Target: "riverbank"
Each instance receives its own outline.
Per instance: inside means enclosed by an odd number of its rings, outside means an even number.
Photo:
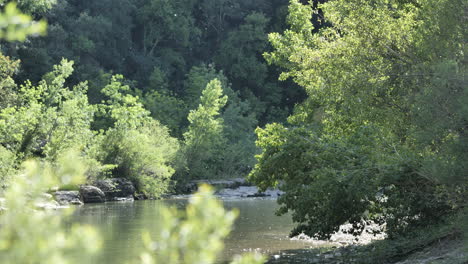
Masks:
[[[85,203],[100,203],[114,201],[119,201],[130,202],[136,200],[144,200],[149,198],[138,193],[136,188],[131,181],[119,178],[110,178],[112,179],[99,180],[89,184],[78,186],[76,190],[59,190],[51,191],[49,199],[44,201],[44,205],[39,207],[47,208],[60,207],[71,205],[81,205]],[[236,179],[210,180],[201,180],[191,181],[178,188],[177,191],[164,196],[165,199],[183,199],[188,198],[195,193],[201,184],[208,184],[214,187],[216,191],[216,197],[223,199],[232,199],[258,197],[262,197],[275,199],[281,195],[282,191],[270,189],[264,192],[260,192],[257,187],[253,186],[242,178],[234,178]],[[52,197],[56,200],[53,201]]]
[[[462,236],[460,231],[452,226],[445,226],[443,227],[434,227],[424,230],[420,230],[408,235],[394,239],[375,240],[367,244],[355,244],[343,246],[333,246],[327,249],[309,249],[291,250],[284,252],[280,255],[272,256],[267,263],[270,264],[284,264],[282,263],[295,264],[304,263],[313,264],[317,263],[324,264],[347,264],[351,263],[362,264],[464,264],[468,263],[468,245]],[[287,258],[286,262],[281,258]]]
[[[66,208],[72,205],[82,205],[86,203],[125,202],[132,202],[135,200],[145,200],[150,198],[142,194],[138,193],[137,189],[131,181],[120,178],[109,178],[78,186],[71,186],[67,189],[59,189],[51,190],[47,193],[44,193],[36,203],[36,208],[41,209],[50,210]],[[209,180],[196,180],[185,183],[177,188],[175,192],[163,196],[164,199],[187,199],[193,195],[201,184],[208,184],[214,187],[216,191],[215,196],[222,200],[261,197],[275,199],[283,193],[276,189],[269,189],[264,192],[260,192],[258,188],[252,185],[242,178],[235,178],[233,179]],[[0,211],[4,210],[2,198],[0,196]]]

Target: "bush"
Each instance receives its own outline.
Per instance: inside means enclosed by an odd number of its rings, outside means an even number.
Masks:
[[[173,164],[178,147],[178,143],[175,138],[171,138],[167,128],[162,126],[156,121],[151,121],[136,129],[129,130],[111,129],[107,131],[101,145],[103,153],[102,162],[105,164],[112,164],[116,167],[112,170],[113,177],[121,177],[129,179],[136,184],[137,189],[148,196],[155,197],[160,197],[167,189],[170,178],[174,172]]]
[[[170,178],[174,172],[173,166],[175,161],[175,156],[179,146],[177,139],[171,137],[167,128],[150,117],[150,112],[144,108],[138,97],[131,95],[129,86],[123,84],[123,76],[117,75],[112,77],[109,84],[101,91],[108,99],[98,106],[100,113],[109,125],[100,135],[99,150],[93,150],[98,160],[108,167],[112,167],[112,177],[121,177],[128,178],[136,184],[137,189],[148,196],[159,197],[167,190]]]

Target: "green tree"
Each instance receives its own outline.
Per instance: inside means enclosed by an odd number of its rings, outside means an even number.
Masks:
[[[51,158],[55,157],[60,148],[74,143],[84,144],[86,137],[90,137],[90,125],[93,113],[92,107],[88,105],[86,95],[86,84],[80,84],[71,89],[65,86],[65,81],[73,72],[73,63],[63,59],[61,64],[54,67],[53,71],[43,77],[45,78],[34,87],[30,81],[21,86],[16,94],[16,103],[1,110],[0,129],[2,133],[0,141],[5,146],[16,153],[18,157],[25,158],[35,155],[52,155]],[[47,144],[47,152],[45,149]]]
[[[180,138],[182,135],[182,130],[186,122],[187,110],[187,106],[185,102],[176,96],[172,93],[168,91],[152,91],[145,94],[142,98],[142,100],[146,108],[151,112],[151,116],[159,121],[170,129],[172,136]]]
[[[169,81],[165,72],[160,69],[160,67],[155,67],[149,79],[148,86],[144,89],[144,93],[141,97],[146,108],[151,112],[151,116],[159,121],[170,129],[172,135],[181,138],[182,136],[182,130],[186,125],[186,118],[188,110],[185,101],[173,91],[169,87]]]
[[[135,182],[138,190],[149,196],[158,197],[166,191],[169,184],[169,180],[174,172],[173,165],[175,154],[178,149],[178,141],[170,136],[168,129],[152,118],[138,98],[129,94],[130,89],[128,85],[123,85],[123,76],[117,75],[112,77],[111,82],[101,91],[108,99],[99,106],[101,113],[109,122],[111,126],[102,134],[101,149],[98,153],[97,159],[104,164],[115,166],[113,170],[113,176],[127,178]]]
[[[67,149],[73,148],[87,153],[94,141],[94,134],[91,130],[91,124],[94,118],[95,106],[89,105],[86,93],[88,84],[82,83],[70,88],[65,86],[66,79],[73,73],[73,62],[63,60],[61,64],[54,67],[53,71],[49,73],[35,87],[31,82],[27,82],[14,92],[15,102],[0,111],[0,127],[1,133],[0,142],[7,150],[14,153],[14,157],[20,162],[33,157],[41,157],[53,162]],[[99,171],[99,164],[90,157],[89,162],[94,163],[93,169]]]
[[[198,67],[192,67],[185,82],[185,100],[191,108],[195,108],[200,102],[200,95],[210,80],[217,79],[221,82],[223,92],[229,99],[224,107],[221,108],[220,115],[223,120],[223,134],[226,139],[222,152],[217,160],[219,169],[218,176],[227,177],[241,177],[250,171],[255,162],[254,158],[254,154],[256,150],[254,142],[254,135],[253,131],[257,124],[255,112],[247,101],[241,99],[239,91],[233,91],[227,78],[222,71],[218,71],[211,65],[203,65]]]
[[[10,57],[0,54],[0,109],[5,108],[14,104],[16,100],[16,94],[15,89],[17,86],[13,78],[15,74],[19,71],[19,60],[12,60]]]
[[[15,3],[7,3],[4,1],[0,1],[0,5],[4,8],[0,14],[0,38],[9,41],[24,41],[26,37],[38,34],[44,34],[46,29],[46,23],[43,21],[37,23],[29,16],[20,12],[16,7]],[[17,86],[12,77],[19,71],[19,61],[10,59],[11,58],[0,53],[0,110],[1,114],[0,125],[2,132],[10,132],[5,130],[4,110],[9,108],[6,112],[7,119],[13,112],[11,107],[14,107],[18,99],[18,95],[16,91]],[[16,154],[9,144],[5,142],[0,142],[0,194],[6,188],[11,178],[17,173],[16,169],[17,158]]]
[[[215,61],[224,71],[229,80],[232,82],[232,88],[240,92],[240,96],[250,104],[257,117],[262,123],[266,120],[284,120],[289,112],[290,102],[297,101],[301,93],[297,93],[298,88],[294,85],[287,83],[281,84],[269,76],[276,74],[274,69],[265,62],[261,55],[268,47],[268,39],[267,32],[270,19],[265,14],[254,12],[245,16],[241,25],[237,28],[229,33],[225,39],[221,42],[220,47],[215,57]]]
[[[46,106],[55,110],[53,117],[49,115],[50,120],[45,121],[52,124],[42,144],[44,144],[43,151],[46,157],[51,160],[56,160],[61,153],[68,149],[75,149],[85,151],[89,145],[94,135],[91,130],[91,124],[94,118],[95,107],[89,104],[86,93],[88,88],[86,83],[80,83],[72,88],[64,87],[67,78],[72,74],[73,69],[72,67],[73,63],[63,60],[61,65],[55,67],[55,71],[45,76],[44,79],[48,86],[45,98]]]
[[[187,161],[187,165],[191,177],[196,178],[201,178],[217,176],[220,155],[223,147],[227,142],[223,134],[223,119],[219,117],[221,109],[227,102],[227,96],[223,96],[223,91],[221,83],[217,78],[208,83],[200,98],[201,103],[196,110],[191,110],[188,116],[190,124],[188,130],[184,135],[185,142],[184,151]]]
[[[242,89],[250,89],[256,94],[260,94],[258,90],[264,83],[267,76],[267,65],[261,57],[261,53],[266,49],[268,42],[266,30],[269,20],[264,14],[258,13],[252,13],[245,17],[244,22],[237,30],[233,30],[222,44],[217,55],[216,62],[225,70],[227,75],[230,79],[240,82],[237,86]]]
[[[453,191],[439,179],[446,174],[461,179],[466,161],[460,151],[466,151],[466,120],[460,117],[463,112],[458,100],[465,98],[465,89],[461,89],[461,77],[466,70],[463,64],[465,60],[461,36],[466,35],[466,30],[459,26],[465,18],[459,7],[467,5],[461,1],[428,1],[422,4],[409,1],[330,1],[319,6],[329,26],[316,31],[311,20],[315,7],[292,0],[289,7],[288,22],[290,26],[283,34],[273,33],[269,37],[274,50],[265,54],[267,61],[283,68],[281,79],[291,78],[306,90],[308,96],[307,101],[296,107],[295,112],[289,119],[289,126],[271,125],[263,130],[258,130],[258,144],[264,152],[256,158],[260,161],[249,178],[263,188],[278,185],[287,192],[278,202],[283,205],[280,214],[292,209],[294,220],[299,223],[294,233],[304,232],[308,234],[326,237],[347,221],[355,225],[356,232],[362,231],[362,221],[373,220],[379,222],[386,221],[389,236],[405,233],[409,229],[434,223],[462,208],[467,190],[466,181]],[[434,105],[439,100],[449,107],[428,111],[428,97]],[[438,118],[445,119],[432,130],[421,124],[435,123]],[[443,37],[439,32],[442,27],[450,28]],[[438,167],[429,174],[427,169]]]
[[[224,126],[223,131],[227,141],[223,154],[222,164],[220,166],[222,169],[222,175],[226,177],[243,177],[248,174],[256,162],[254,156],[258,152],[255,143],[255,137],[254,130],[257,125],[256,115],[248,101],[245,101],[240,98],[239,92],[234,92],[229,86],[225,89],[229,99],[227,105],[222,113],[222,117],[224,121]]]
[[[188,46],[193,35],[193,34],[197,34],[197,30],[194,30],[194,22],[191,13],[192,5],[193,1],[180,2],[159,0],[151,0],[143,2],[144,4],[140,10],[139,17],[143,26],[142,39],[143,50],[146,55],[152,56],[159,46],[165,41],[173,41],[174,44],[184,46]]]
[[[189,109],[194,109],[200,104],[201,100],[200,96],[206,87],[208,83],[214,79],[218,79],[221,84],[224,93],[227,93],[228,86],[229,82],[227,78],[222,71],[217,71],[213,65],[204,65],[196,66],[191,68],[184,82],[184,91],[183,95],[184,101],[188,102]]]

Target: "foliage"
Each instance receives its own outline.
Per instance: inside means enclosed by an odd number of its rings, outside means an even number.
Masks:
[[[262,91],[262,89],[270,88],[264,83],[268,73],[268,68],[259,54],[266,49],[267,43],[266,27],[269,21],[262,13],[252,13],[245,17],[245,23],[240,25],[238,29],[232,31],[224,41],[222,42],[216,58],[216,63],[220,65],[225,71],[230,80],[234,81],[235,86],[244,93],[250,92],[258,96],[258,99],[254,97],[257,100],[263,100],[270,96],[276,96],[272,90],[268,91]],[[265,109],[257,110],[262,113]]]
[[[182,135],[182,129],[186,124],[186,118],[188,110],[186,103],[187,102],[180,97],[168,88],[169,85],[166,73],[162,71],[159,67],[155,67],[149,79],[148,87],[144,89],[145,93],[141,97],[146,108],[151,112],[151,116],[159,121],[170,129],[172,135],[180,138]]]
[[[17,98],[14,90],[16,88],[16,84],[13,79],[14,74],[19,71],[19,60],[12,60],[10,57],[0,54],[0,109],[7,107],[13,104]]]
[[[0,38],[9,41],[24,41],[28,35],[33,35],[44,34],[46,30],[46,21],[33,21],[31,17],[27,15],[22,13],[17,8],[15,3],[9,3],[5,5],[3,12],[0,13]],[[0,4],[4,4],[3,0]]]
[[[255,117],[255,114],[250,104],[246,101],[241,100],[239,94],[227,88],[226,90],[229,99],[222,115],[224,122],[224,134],[228,142],[223,153],[223,158],[221,167],[223,176],[237,177],[241,177],[249,172],[256,162],[254,156],[257,151],[254,143],[255,141],[255,134],[252,132],[258,123]]]
[[[283,34],[271,33],[269,38],[274,50],[265,54],[266,60],[285,69],[280,79],[291,78],[306,90],[308,97],[306,102],[297,107],[288,127],[274,124],[258,131],[258,145],[264,151],[257,158],[259,162],[249,179],[263,188],[278,186],[287,193],[278,200],[283,205],[279,214],[292,210],[294,219],[299,224],[294,233],[304,232],[312,236],[327,237],[342,224],[349,222],[354,225],[356,234],[360,232],[363,221],[372,220],[387,223],[387,231],[390,236],[404,233],[417,226],[423,226],[438,222],[465,206],[467,190],[466,172],[466,120],[463,116],[466,109],[459,103],[466,100],[462,77],[466,71],[462,36],[467,32],[460,26],[466,18],[457,6],[467,6],[460,1],[429,1],[417,4],[405,1],[331,1],[318,6],[329,26],[316,31],[311,20],[315,7],[294,0],[290,3],[288,21],[290,27]],[[443,178],[457,179],[457,186],[448,183]],[[442,27],[451,28],[442,37],[439,32]]]
[[[12,58],[21,60],[21,67],[12,78],[19,84],[29,80],[34,84],[40,82],[45,74],[63,58],[77,63],[73,74],[67,78],[68,87],[79,86],[81,81],[87,80],[87,92],[89,105],[96,105],[109,97],[100,91],[114,74],[124,74],[131,88],[128,93],[140,97],[145,109],[151,111],[151,117],[168,127],[172,136],[182,139],[189,125],[186,118],[190,110],[198,107],[200,94],[210,80],[217,78],[223,83],[223,91],[231,100],[220,112],[226,121],[223,128],[228,139],[224,147],[224,157],[218,160],[218,167],[226,169],[221,173],[226,176],[244,176],[255,162],[251,155],[256,151],[253,130],[257,124],[262,125],[271,120],[284,121],[295,103],[304,98],[304,93],[291,82],[279,83],[275,77],[277,71],[262,59],[261,53],[268,49],[267,33],[273,28],[284,28],[283,15],[286,4],[283,0],[265,1],[215,1],[209,0],[180,2],[156,0],[116,0],[86,1],[66,0],[59,1],[47,0],[34,1],[28,0],[17,0],[18,8],[38,19],[47,19],[49,25],[47,36],[30,39],[23,44],[10,43],[1,46],[2,52]],[[91,128],[98,134],[100,129],[106,130],[114,125],[109,115],[98,112],[93,117]],[[7,92],[14,87],[13,82],[5,82],[7,96],[14,93]],[[236,136],[231,132],[240,127],[242,133]],[[96,148],[89,146],[97,153]]]
[[[216,140],[203,138],[202,135],[212,136],[216,137],[221,134],[223,120],[215,117],[219,116],[221,108],[227,103],[227,96],[223,96],[223,92],[220,80],[214,79],[208,83],[205,89],[204,89],[200,98],[201,103],[198,107],[198,109],[190,112],[188,119],[191,124],[188,131],[184,136],[188,145],[202,145],[208,143],[208,140],[215,141],[223,141],[220,137]]]
[[[29,79],[35,82],[63,57],[76,62],[78,66],[72,81],[74,85],[81,80],[88,80],[90,84],[89,94],[91,103],[100,102],[99,92],[102,87],[98,85],[100,72],[122,74],[131,80],[135,80],[138,88],[146,93],[156,90],[161,93],[157,86],[152,85],[155,68],[165,75],[166,94],[179,98],[185,95],[185,80],[191,69],[204,64],[216,63],[216,69],[224,71],[232,84],[232,90],[240,92],[240,97],[244,100],[248,100],[260,122],[284,119],[296,102],[303,99],[304,95],[300,89],[291,83],[280,83],[275,79],[276,72],[274,68],[268,66],[260,56],[268,48],[267,33],[273,28],[284,27],[282,13],[286,3],[282,0],[269,1],[261,0],[254,4],[250,1],[214,1],[210,0],[178,2],[155,0],[116,0],[86,1],[67,0],[59,1],[49,10],[45,12],[39,11],[48,9],[51,0],[32,1],[28,0],[20,3],[37,3],[37,7],[24,7],[46,18],[49,24],[49,31],[46,37],[35,39],[19,47],[3,47],[7,55],[21,59],[23,66],[18,78],[22,81]],[[188,124],[184,122],[178,126],[179,137]],[[175,120],[161,121],[165,124],[178,123],[180,116],[176,115]],[[184,100],[187,105],[193,102]],[[195,93],[197,99],[200,93]]]
[[[0,38],[9,41],[19,40],[24,41],[28,36],[36,34],[44,34],[47,24],[43,21],[37,22],[33,21],[31,17],[20,12],[16,7],[15,3],[9,3],[5,5],[5,1],[1,1],[0,5],[4,7],[0,15]],[[12,77],[19,69],[19,61],[10,59],[11,58],[0,53],[0,106],[1,116],[4,116],[3,110],[13,106],[19,98],[15,91],[17,87]],[[11,179],[12,176],[17,173],[16,166],[17,156],[5,142],[1,142],[0,149],[0,193],[3,193],[3,190]],[[5,130],[5,120],[0,119],[0,129]],[[6,111],[12,113],[11,109]],[[4,132],[11,132],[9,131],[1,131]]]
[[[209,176],[217,176],[219,169],[218,165],[222,147],[226,142],[223,132],[223,119],[219,117],[221,108],[226,104],[228,97],[223,95],[223,91],[221,83],[217,78],[208,83],[200,98],[201,103],[196,110],[191,110],[188,117],[190,123],[188,131],[184,135],[185,142],[184,151],[187,161],[187,165],[190,171],[191,177],[196,178],[201,178]]]
[[[355,143],[366,143],[369,137],[373,136],[371,130],[367,129],[347,139],[339,141],[332,139],[320,138],[307,128],[293,128],[289,129],[277,124],[270,124],[264,130],[260,129],[257,131],[259,138],[257,143],[264,151],[251,179],[263,189],[269,187],[272,181],[281,182],[280,188],[287,193],[277,200],[282,206],[279,213],[286,213],[289,209],[293,209],[293,220],[301,224],[291,234],[296,235],[302,232],[322,237],[326,237],[337,230],[341,224],[347,221],[360,223],[364,211],[369,210],[372,204],[377,202],[376,192],[377,186],[376,177],[380,172],[378,167],[373,168],[369,166],[373,160],[371,148],[362,147]]]
[[[56,2],[56,0],[10,0],[12,1],[6,0],[1,0],[0,2],[1,6],[7,2],[12,3],[16,3],[21,10],[21,11],[27,13],[25,14],[40,15],[51,9]]]
[[[53,162],[68,149],[73,148],[89,154],[91,147],[96,144],[94,133],[91,129],[91,124],[94,118],[95,107],[89,104],[86,93],[87,89],[87,83],[81,83],[71,88],[65,86],[66,81],[73,71],[73,63],[63,59],[61,64],[56,66],[53,71],[44,76],[43,80],[35,87],[30,81],[19,87],[18,91],[12,90],[11,97],[15,99],[6,107],[0,110],[0,128],[1,132],[0,142],[6,149],[13,153],[15,158],[20,162],[32,157],[41,157]],[[94,177],[105,169],[90,155],[86,159],[89,169],[87,176]],[[16,164],[12,164],[11,170],[15,169]]]
[[[179,98],[167,91],[157,92],[159,91],[153,91],[145,94],[142,98],[142,100],[146,108],[151,112],[151,116],[159,121],[170,129],[172,135],[175,136],[180,137],[182,133],[181,130],[186,120],[187,107],[185,102]]]
[[[60,212],[42,211],[35,209],[38,203],[43,203],[43,191],[51,187],[66,184],[77,184],[83,182],[86,169],[77,161],[81,157],[70,153],[61,156],[57,163],[42,163],[35,161],[29,161],[24,164],[24,169],[14,177],[14,181],[5,192],[5,204],[6,210],[0,213],[0,223],[2,230],[0,237],[0,260],[4,263],[36,263],[40,262],[57,263],[71,263],[70,254],[76,251],[88,254],[95,252],[100,243],[94,230],[86,226],[73,225],[67,233],[63,228],[64,217],[70,212],[66,210]]]
[[[2,194],[2,190],[7,187],[6,186],[11,179],[10,178],[16,173],[15,166],[15,157],[14,153],[11,152],[2,146],[0,146],[0,194]]]
[[[105,164],[114,165],[113,175],[117,177],[122,177],[130,179],[136,184],[139,190],[149,196],[158,197],[165,192],[169,183],[169,179],[175,171],[171,166],[174,160],[176,151],[178,150],[178,141],[170,136],[167,128],[163,126],[157,121],[152,119],[149,113],[139,101],[139,98],[125,93],[129,93],[129,86],[122,84],[123,76],[117,75],[112,77],[111,81],[102,91],[109,100],[100,105],[100,110],[110,121],[110,127],[103,135],[100,154],[97,158]]]
[[[234,92],[227,83],[227,79],[222,72],[216,72],[213,68],[201,67],[191,69],[187,84],[187,96],[191,98],[200,89],[200,85],[207,83],[200,99],[201,103],[197,109],[190,112],[188,118],[190,123],[188,131],[184,134],[185,142],[184,153],[191,178],[222,177],[238,177],[250,171],[254,163],[253,156],[255,152],[253,129],[257,123],[253,111],[248,102],[241,99],[238,92]],[[220,77],[212,81],[208,82],[210,77]],[[221,98],[221,93],[225,93],[227,95]]]
[[[142,33],[143,41],[142,40],[144,54],[152,56],[163,41],[168,41],[178,46],[184,47],[188,46],[191,40],[196,38],[200,31],[193,26],[194,22],[191,13],[193,4],[190,2],[182,4],[182,3],[172,1],[156,0],[149,1],[145,1],[143,6],[139,9],[139,13],[138,17],[141,21],[141,25],[143,25]]]
[[[260,54],[266,50],[268,46],[267,37],[267,27],[270,19],[261,13],[253,12],[250,14],[246,15],[242,24],[236,29],[230,32],[225,40],[222,41],[218,52],[215,58],[215,62],[223,69],[229,79],[232,83],[232,87],[242,95],[250,104],[258,120],[284,120],[289,112],[287,101],[301,101],[301,95],[296,86],[287,84],[287,90],[285,85],[281,85],[274,81],[272,82],[269,77],[272,73],[274,69],[269,68]]]
[[[208,83],[216,78],[220,82],[222,87],[222,91],[229,97],[229,81],[222,71],[217,71],[212,64],[206,65],[196,66],[192,67],[187,75],[184,85],[184,101],[188,102],[189,109],[194,109],[200,104],[201,100],[200,96],[205,89]]]
[[[81,83],[71,88],[65,86],[66,81],[73,71],[73,62],[63,60],[61,65],[55,66],[53,71],[44,76],[36,87],[27,81],[15,95],[16,103],[0,110],[0,141],[5,148],[6,153],[14,153],[14,158],[20,161],[33,157],[41,157],[53,162],[67,149],[73,148],[81,151],[84,155],[89,169],[87,175],[90,181],[100,177],[109,176],[109,171],[113,177],[126,177],[135,182],[139,190],[148,195],[157,197],[166,191],[169,179],[173,173],[172,162],[178,147],[177,140],[170,137],[167,129],[151,118],[137,97],[128,94],[130,87],[122,84],[123,76],[114,76],[110,82],[102,91],[107,98],[106,102],[99,105],[88,104],[87,83]],[[98,113],[101,121],[99,131],[93,131],[91,127],[96,127],[95,118]],[[14,169],[14,163],[8,162],[12,167],[4,170]]]
[[[64,86],[66,79],[73,71],[73,63],[63,60],[61,65],[56,66],[52,72],[46,75],[42,81],[35,87],[29,81],[21,86],[17,95],[17,103],[3,109],[0,113],[1,117],[0,128],[2,132],[0,137],[2,144],[22,158],[28,157],[34,154],[45,155],[54,160],[61,150],[85,145],[92,135],[89,129],[93,114],[93,108],[87,104],[86,83],[79,84],[71,90]]]
[[[112,129],[107,131],[102,143],[102,150],[104,153],[102,160],[103,163],[115,166],[113,173],[114,177],[122,177],[130,179],[135,183],[138,190],[151,197],[158,197],[166,191],[170,178],[174,172],[172,165],[175,154],[178,148],[178,143],[176,139],[170,137],[166,128],[161,126],[157,121],[152,121],[138,129],[130,130],[124,130]]]

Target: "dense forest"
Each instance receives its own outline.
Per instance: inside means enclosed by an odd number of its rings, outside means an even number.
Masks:
[[[52,186],[65,190],[77,188],[78,184],[108,178],[129,179],[145,197],[158,198],[190,180],[244,177],[261,189],[278,188],[285,192],[278,200],[281,215],[290,212],[297,226],[291,233],[327,239],[345,223],[353,224],[353,233],[360,234],[367,223],[383,224],[389,239],[398,239],[418,230],[444,226],[457,236],[467,234],[468,170],[468,147],[467,22],[468,2],[464,0],[330,0],[326,1],[168,0],[17,0],[15,5],[1,0],[0,36],[0,196],[13,197],[28,186],[38,195]],[[209,196],[205,186],[206,210],[217,212],[219,223],[211,223],[220,233],[216,233],[219,240],[226,236],[234,218],[225,213]],[[0,238],[0,255],[11,246],[6,241],[14,241],[15,231]],[[194,200],[192,219],[186,225],[202,226],[195,210],[205,210]],[[15,216],[7,214],[0,226],[11,226]],[[260,263],[262,258],[251,256],[238,263]],[[167,224],[178,216],[167,211]],[[38,181],[34,175],[52,175]],[[33,177],[34,189],[24,176]],[[200,234],[200,244],[206,234]]]
[[[29,38],[24,42],[6,42],[2,44],[4,76],[10,80],[3,96],[3,112],[2,144],[6,158],[6,162],[17,163],[33,156],[53,160],[58,153],[71,147],[81,149],[91,164],[88,179],[108,176],[129,178],[137,182],[143,192],[159,196],[166,188],[170,176],[176,171],[174,179],[244,177],[254,165],[256,152],[254,129],[269,122],[283,122],[291,112],[294,104],[305,99],[304,91],[292,82],[277,81],[278,71],[262,58],[262,53],[269,48],[267,33],[284,28],[288,1],[261,1],[254,4],[249,1],[153,1],[119,0],[115,1],[60,1],[52,5],[51,1],[19,2],[24,12],[30,12],[36,20],[47,20],[48,27],[46,36]],[[212,79],[218,79],[225,101],[219,105],[209,105],[217,93],[201,98],[202,92]]]
[[[222,2],[132,1],[105,1],[61,1],[53,5],[48,1],[22,6],[25,12],[31,12],[36,19],[48,20],[47,36],[30,38],[25,42],[10,42],[2,44],[4,77],[10,79],[3,95],[2,125],[2,143],[5,163],[14,164],[34,156],[54,160],[64,150],[72,147],[81,149],[90,163],[89,179],[108,176],[129,178],[135,181],[143,192],[158,196],[167,189],[168,180],[177,166],[179,179],[244,176],[254,164],[254,128],[259,124],[274,120],[284,120],[294,104],[304,96],[296,86],[276,82],[276,72],[260,57],[267,44],[267,32],[272,28],[281,25],[281,15],[274,15],[288,3],[270,3],[258,4]],[[207,93],[205,101],[200,98],[208,82],[216,78],[227,98],[223,104],[211,106],[212,97],[221,95]],[[14,172],[7,166],[2,178]]]
[[[88,96],[91,103],[99,103],[105,98],[101,90],[112,74],[123,74],[130,84],[132,92],[140,95],[142,101],[154,117],[170,128],[173,134],[180,137],[187,124],[187,112],[198,105],[198,99],[205,84],[202,78],[213,78],[216,74],[227,79],[225,85],[235,91],[250,106],[246,110],[261,124],[273,121],[283,121],[295,103],[304,97],[302,90],[291,84],[277,81],[278,70],[268,65],[261,54],[268,49],[267,33],[285,28],[287,1],[196,1],[166,1],[128,0],[106,1],[78,1],[68,0],[59,2],[46,12],[36,12],[36,16],[47,20],[49,25],[46,37],[32,38],[27,44],[4,46],[5,53],[22,61],[21,71],[16,80],[37,82],[63,58],[76,62],[75,72],[68,82],[74,84],[87,80],[89,84]]]

